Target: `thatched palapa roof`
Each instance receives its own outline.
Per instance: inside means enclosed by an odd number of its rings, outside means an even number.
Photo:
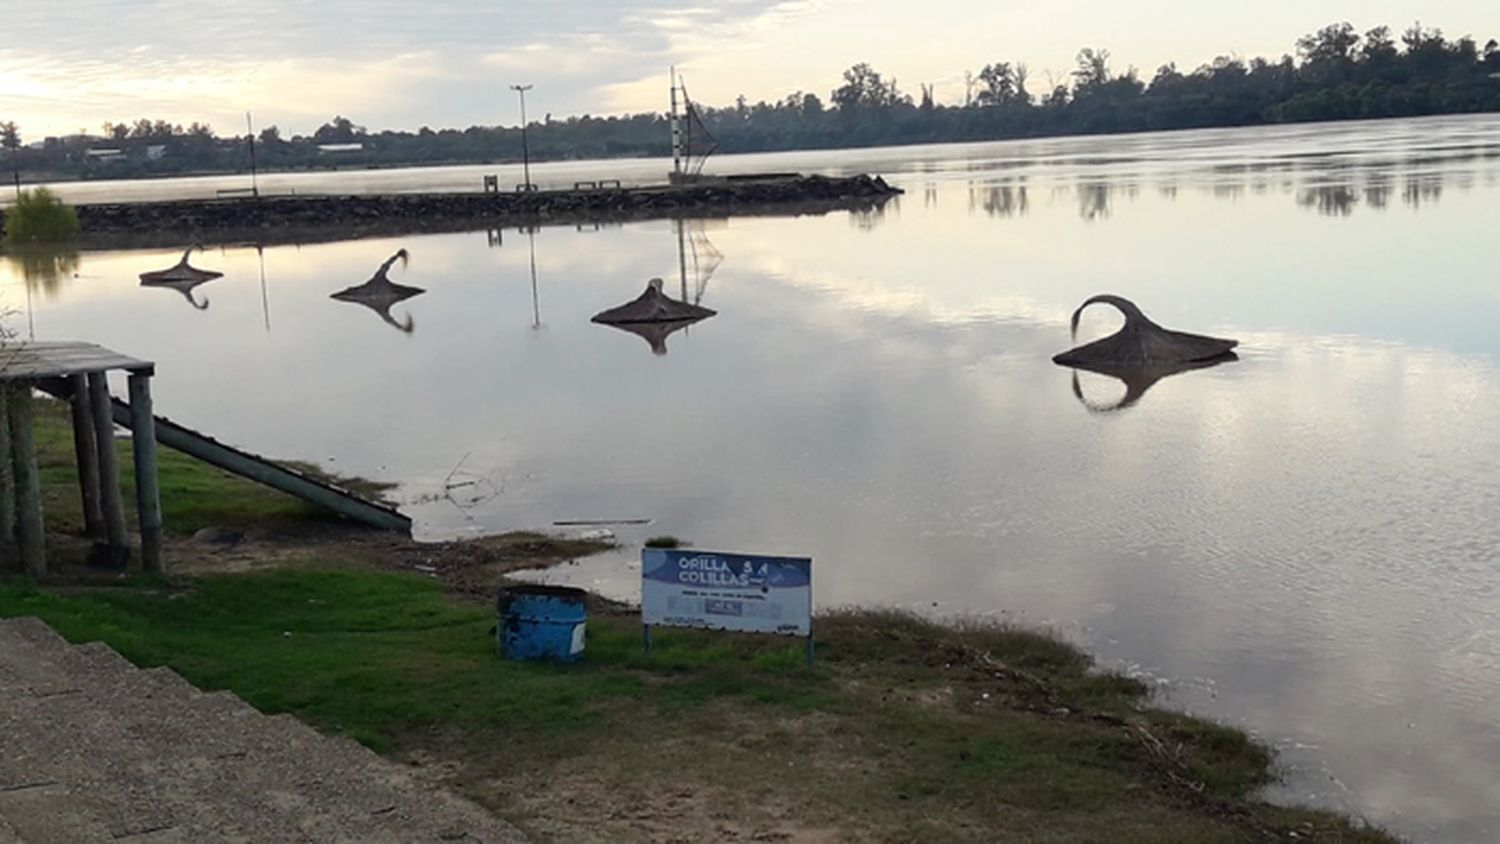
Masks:
[[[1217,338],[1166,329],[1148,319],[1134,303],[1117,295],[1103,294],[1090,297],[1073,314],[1071,320],[1072,336],[1076,339],[1081,314],[1090,304],[1111,304],[1125,315],[1125,325],[1114,334],[1056,355],[1052,361],[1062,365],[1098,370],[1102,368],[1119,369],[1142,368],[1209,361],[1229,355],[1239,343],[1235,340]]]
[[[405,324],[398,322],[390,314],[391,307],[400,302],[426,292],[425,289],[396,283],[389,280],[388,271],[399,259],[404,265],[408,258],[408,252],[403,248],[386,260],[372,277],[364,283],[333,293],[331,298],[363,305],[376,312],[382,320],[408,334],[414,329],[414,319],[408,314]]]
[[[699,320],[716,315],[714,310],[668,297],[663,291],[663,280],[654,277],[640,296],[625,304],[598,313],[590,320],[596,323],[615,325],[639,323],[661,323]]]

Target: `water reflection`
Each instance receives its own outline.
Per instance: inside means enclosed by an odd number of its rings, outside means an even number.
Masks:
[[[1071,386],[1074,397],[1091,413],[1107,414],[1130,408],[1138,403],[1145,394],[1162,379],[1185,372],[1210,368],[1240,359],[1235,353],[1229,352],[1211,359],[1145,367],[1116,367],[1099,364],[1082,364],[1072,367]],[[1117,380],[1125,386],[1125,393],[1114,401],[1100,401],[1086,397],[1079,375],[1080,371],[1091,372]]]
[[[708,317],[698,317],[696,318],[646,323],[604,323],[613,328],[633,334],[645,340],[650,347],[653,354],[657,356],[665,356],[668,351],[666,341],[669,336],[702,321]]]
[[[1029,212],[1028,187],[1023,183],[982,186],[971,185],[969,191],[969,207],[972,213],[976,208],[989,216],[1004,218],[1024,216]]]
[[[1316,209],[1318,213],[1329,216],[1349,216],[1358,200],[1358,196],[1352,187],[1342,184],[1322,185],[1303,190],[1298,195],[1298,204],[1303,207]]]
[[[1114,186],[1107,182],[1090,182],[1077,186],[1080,218],[1091,221],[1108,218],[1111,212],[1111,196]]]
[[[679,218],[673,222],[677,237],[678,263],[681,290],[680,298],[696,305],[701,304],[710,280],[723,262],[725,256],[708,237],[707,230],[710,225],[720,228],[727,227],[728,219],[701,219],[687,220]]]
[[[531,328],[535,331],[541,328],[537,263],[535,238],[538,230],[537,226],[527,226],[522,229],[528,237],[529,261],[529,273],[533,319]],[[500,243],[498,229],[489,243],[493,247],[498,247]]]
[[[858,229],[864,231],[873,231],[881,226],[886,221],[888,216],[899,216],[900,208],[900,195],[888,197],[881,197],[868,205],[850,209],[849,214],[850,223]]]
[[[1349,217],[1362,206],[1377,211],[1387,210],[1394,194],[1405,207],[1416,210],[1439,203],[1446,188],[1468,191],[1481,181],[1472,168],[1500,158],[1500,143],[1435,151],[1424,155],[1387,154],[1346,155],[1342,153],[1300,154],[1284,158],[1273,156],[1251,161],[1211,165],[1197,171],[1189,166],[1139,174],[1124,168],[1114,173],[1096,158],[1059,160],[1057,166],[1079,171],[1053,175],[1052,201],[1075,201],[1081,220],[1106,221],[1117,212],[1121,193],[1133,201],[1142,182],[1153,188],[1161,199],[1176,201],[1184,183],[1223,201],[1235,201],[1248,194],[1285,193],[1299,206],[1328,217]],[[1010,174],[997,183],[977,179],[969,184],[969,211],[999,218],[1026,217],[1032,210],[1024,174]],[[936,196],[925,195],[924,207],[935,206]],[[1483,175],[1485,185],[1494,185],[1494,172]],[[976,168],[1018,170],[1013,162],[1002,168]]]
[[[363,305],[376,313],[384,322],[407,334],[412,334],[415,326],[414,317],[408,312],[404,323],[398,321],[389,313],[392,307],[401,302],[424,293],[424,289],[395,283],[389,280],[388,271],[398,260],[405,266],[408,260],[408,253],[403,247],[385,261],[371,278],[362,284],[333,293],[331,298]]]

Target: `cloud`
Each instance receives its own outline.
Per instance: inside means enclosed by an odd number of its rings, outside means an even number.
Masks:
[[[605,78],[625,67],[638,66],[641,60],[640,48],[628,46],[601,34],[591,33],[567,37],[553,42],[538,42],[521,45],[504,51],[486,54],[481,60],[486,66],[499,70],[523,74],[572,77]]]
[[[174,121],[237,125],[244,109],[254,110],[258,123],[278,122],[291,132],[308,132],[337,112],[377,128],[501,122],[507,78],[522,75],[538,84],[538,110],[576,114],[612,106],[598,92],[622,80],[662,77],[682,41],[712,33],[747,32],[762,20],[808,4],[806,0],[731,0],[719,3],[662,0],[646,5],[626,0],[584,0],[543,4],[493,3],[435,0],[421,4],[388,0],[309,2],[274,0],[248,6],[207,6],[187,0],[62,0],[7,11],[7,48],[0,48],[0,112],[19,120],[30,135],[63,133],[147,115]],[[638,105],[661,109],[665,96],[658,83],[651,98],[638,97]]]
[[[1267,0],[1251,14],[1227,11],[1182,18],[1174,0],[1145,0],[1133,5],[1090,0],[1058,0],[1051,4],[965,0],[932,0],[915,7],[907,0],[562,0],[526,3],[448,0],[264,0],[251,4],[205,4],[198,0],[60,0],[26,4],[12,0],[3,13],[4,40],[0,47],[0,114],[20,122],[30,137],[149,114],[176,122],[207,121],[222,124],[247,107],[294,132],[308,132],[337,112],[373,127],[460,126],[517,120],[506,84],[527,81],[538,86],[527,102],[541,113],[567,114],[664,109],[667,66],[685,71],[696,99],[726,105],[739,93],[768,101],[800,89],[826,96],[849,65],[866,60],[913,92],[918,82],[938,83],[938,99],[951,102],[963,99],[962,73],[996,60],[1027,62],[1038,91],[1050,72],[1064,79],[1079,45],[1111,48],[1121,68],[1132,63],[1146,71],[1169,59],[1189,68],[1220,53],[1278,54],[1314,22],[1347,16],[1347,0]],[[1493,34],[1492,0],[1372,0],[1362,25],[1409,20],[1417,13],[1455,33]]]
[[[719,80],[703,91],[695,91],[695,100],[707,93],[710,102],[722,105],[744,90],[743,85],[745,56],[776,54],[773,48],[785,33],[812,17],[854,4],[853,0],[780,0],[769,3],[734,3],[740,13],[728,15],[716,10],[694,7],[676,10],[653,9],[637,12],[637,20],[651,20],[668,42],[661,52],[658,66],[629,80],[601,84],[596,90],[597,95],[614,109],[625,111],[659,110],[663,97],[662,64],[676,65],[686,75],[693,75],[697,69],[720,74]],[[729,74],[727,85],[723,72],[738,65],[739,70]]]
[[[17,60],[13,54],[0,53],[0,76],[7,78],[7,99],[19,100],[29,134],[72,132],[81,127],[96,132],[103,122],[149,117],[181,122],[205,121],[225,132],[238,132],[245,110],[255,110],[258,124],[286,123],[298,126],[317,125],[339,113],[370,113],[414,104],[417,84],[447,78],[447,72],[433,53],[414,53],[364,60],[283,57],[260,62],[244,59],[211,61],[194,57],[156,57],[134,61],[127,72],[118,65],[99,61],[47,62]]]

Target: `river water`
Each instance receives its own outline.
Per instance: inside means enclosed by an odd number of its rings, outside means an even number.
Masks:
[[[0,307],[16,308],[9,325],[42,340],[87,339],[158,362],[157,403],[161,413],[255,451],[396,482],[422,537],[439,538],[589,519],[652,519],[617,529],[625,542],[672,533],[706,548],[813,555],[818,605],[877,604],[1051,626],[1115,666],[1156,680],[1161,701],[1248,728],[1279,748],[1287,779],[1271,796],[1347,809],[1421,841],[1493,841],[1500,832],[1500,297],[1494,242],[1500,195],[1500,116],[720,158],[720,171],[877,171],[907,192],[878,212],[473,232],[286,246],[212,248],[194,261],[226,275],[185,295],[137,285],[137,274],[175,262],[168,250],[91,251],[44,266],[0,259]],[[1125,294],[1165,326],[1240,339],[1239,361],[1165,378],[1140,395],[1117,380],[1054,367],[1049,356],[1070,346],[1068,313],[1096,292]],[[477,167],[262,177],[267,191],[340,192],[476,187],[483,172],[519,181],[515,168]],[[658,342],[589,322],[590,315],[636,296],[651,276],[720,313]],[[399,247],[412,257],[391,279],[427,290],[382,314],[328,295],[363,281]],[[58,185],[73,200],[209,194],[244,178]],[[650,182],[666,168],[662,160],[534,165],[543,185],[600,177]],[[633,548],[552,574],[629,597],[638,586]],[[1106,309],[1089,310],[1081,334],[1100,337],[1120,321]]]

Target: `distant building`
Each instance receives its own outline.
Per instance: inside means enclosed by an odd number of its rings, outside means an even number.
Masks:
[[[344,154],[362,151],[364,146],[363,143],[354,142],[352,143],[341,143],[319,144],[318,149],[320,154]]]
[[[118,148],[90,148],[85,151],[85,157],[87,161],[98,163],[105,163],[116,162],[125,160],[125,154],[123,150]]]
[[[145,149],[145,153],[147,161],[158,161],[165,157],[167,149],[166,145],[162,144],[148,145]]]

